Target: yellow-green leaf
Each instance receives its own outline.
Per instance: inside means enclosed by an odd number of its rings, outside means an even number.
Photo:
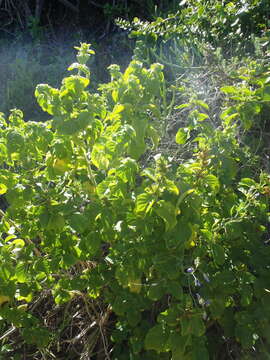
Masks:
[[[0,184],[0,195],[5,194],[7,191],[7,186],[4,184]]]

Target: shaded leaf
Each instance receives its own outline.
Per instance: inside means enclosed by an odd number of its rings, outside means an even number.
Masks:
[[[177,223],[176,216],[178,213],[178,211],[174,205],[170,202],[164,200],[160,200],[155,208],[156,213],[163,219],[165,223],[166,231],[172,230],[176,225]]]
[[[163,325],[156,325],[149,330],[145,338],[144,346],[146,350],[154,350],[158,352],[162,352],[166,347],[166,345],[168,338],[168,333],[164,327]]]

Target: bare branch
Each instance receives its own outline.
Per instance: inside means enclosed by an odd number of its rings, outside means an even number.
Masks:
[[[57,0],[59,1],[68,8],[74,12],[78,13],[79,11],[78,7],[77,7],[68,0]]]
[[[89,0],[88,2],[96,7],[100,8],[104,8],[104,6],[99,4],[92,0]]]
[[[35,17],[38,21],[39,23],[40,19],[40,18],[42,11],[44,3],[44,0],[36,0],[35,15]]]

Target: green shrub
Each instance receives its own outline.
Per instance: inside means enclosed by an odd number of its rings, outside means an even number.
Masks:
[[[29,310],[22,309],[21,304],[28,303],[44,290],[50,291],[58,305],[71,301],[73,297],[82,294],[87,298],[103,300],[115,324],[110,338],[114,344],[113,359],[213,359],[231,343],[231,356],[244,359],[258,357],[267,359],[270,340],[270,293],[269,262],[270,248],[263,242],[268,235],[270,180],[269,175],[263,172],[258,174],[246,164],[252,156],[248,147],[241,144],[241,125],[246,131],[252,127],[258,115],[269,105],[269,76],[261,75],[249,97],[235,98],[235,94],[250,91],[243,85],[238,88],[224,86],[223,91],[228,95],[227,104],[220,115],[221,124],[218,128],[210,124],[208,105],[199,99],[178,106],[189,110],[186,126],[177,130],[176,141],[180,149],[191,143],[192,154],[189,159],[178,162],[157,152],[160,124],[163,120],[164,77],[161,64],[153,64],[148,70],[138,61],[133,60],[122,75],[117,65],[109,66],[111,81],[100,86],[97,93],[89,93],[90,71],[85,63],[93,52],[87,43],[78,48],[77,62],[68,67],[78,73],[64,78],[60,89],[43,84],[36,87],[36,96],[40,107],[52,117],[44,123],[24,121],[20,110],[13,110],[7,120],[1,116],[1,152],[0,191],[9,206],[1,211],[0,294],[9,298],[9,303],[0,308],[1,317],[19,329],[27,343],[35,344],[41,349],[50,347],[50,335],[43,322]],[[150,150],[156,155],[146,168],[143,158]],[[88,264],[79,272],[72,271],[78,264]]]

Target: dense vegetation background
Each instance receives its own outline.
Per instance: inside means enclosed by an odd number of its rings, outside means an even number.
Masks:
[[[0,152],[0,219],[0,359],[130,359],[170,359],[174,360],[235,359],[270,359],[270,354],[270,227],[269,223],[270,171],[270,4],[268,0],[186,0],[180,1],[101,0],[1,0],[0,5]]]

